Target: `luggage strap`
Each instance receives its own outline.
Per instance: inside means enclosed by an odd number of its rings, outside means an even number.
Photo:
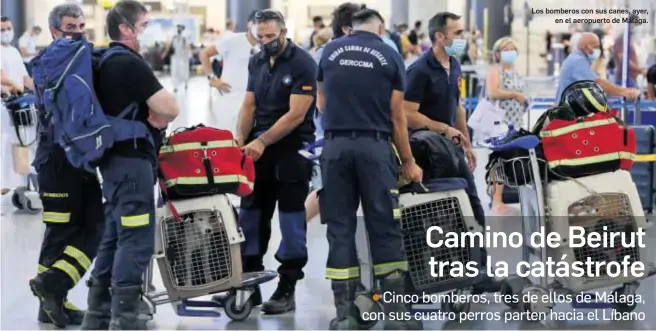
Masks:
[[[157,172],[158,172],[160,192],[161,192],[162,197],[165,201],[165,202],[168,206],[174,219],[177,223],[181,223],[181,218],[178,211],[177,210],[170,199],[169,200],[166,184],[165,177],[161,170],[162,169],[158,167]]]

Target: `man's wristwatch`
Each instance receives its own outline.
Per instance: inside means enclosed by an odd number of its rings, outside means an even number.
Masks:
[[[210,80],[210,81],[214,79],[215,79],[219,78],[214,74],[211,74],[207,76],[208,80]]]

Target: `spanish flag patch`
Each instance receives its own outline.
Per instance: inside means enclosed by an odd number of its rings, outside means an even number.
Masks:
[[[313,90],[313,86],[309,85],[304,85],[303,87],[302,85],[302,90],[305,91],[311,91]]]

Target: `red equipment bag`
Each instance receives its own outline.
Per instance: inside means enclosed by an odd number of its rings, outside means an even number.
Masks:
[[[197,126],[177,131],[171,134],[164,142],[159,153],[160,183],[162,190],[170,200],[210,195],[229,193],[243,197],[252,193],[255,175],[255,170],[252,158],[244,155],[230,131],[197,125]]]
[[[540,133],[544,155],[550,170],[557,175],[568,177],[580,177],[595,174],[614,171],[620,169],[629,171],[633,164],[636,152],[636,139],[634,131],[619,120],[606,112],[598,112],[585,117],[580,117],[574,120],[553,119],[544,127]]]

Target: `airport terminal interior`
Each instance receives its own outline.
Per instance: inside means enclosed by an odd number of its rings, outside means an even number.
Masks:
[[[400,23],[412,25],[417,20],[425,23],[434,13],[447,10],[459,14],[469,13],[467,24],[482,34],[489,35],[483,43],[489,49],[497,38],[512,34],[520,52],[531,60],[519,59],[518,69],[534,79],[532,97],[552,97],[556,94],[552,76],[558,73],[558,66],[549,63],[552,54],[545,54],[544,35],[548,30],[554,33],[567,33],[567,24],[553,25],[553,18],[535,16],[529,33],[523,23],[524,2],[516,0],[361,0],[372,8],[377,8],[389,22],[390,29]],[[328,248],[325,225],[317,219],[308,224],[307,239],[309,262],[305,269],[305,277],[296,288],[296,311],[274,316],[262,314],[257,307],[245,321],[232,321],[224,314],[219,317],[179,317],[170,304],[158,306],[153,320],[148,323],[150,329],[197,330],[292,330],[326,330],[335,314],[330,281],[324,278]],[[213,28],[221,38],[229,18],[236,22],[237,31],[244,31],[246,17],[250,11],[272,7],[280,10],[289,19],[290,35],[301,44],[307,45],[312,28],[312,17],[319,16],[329,25],[331,12],[341,2],[337,0],[188,0],[144,1],[152,9],[154,21],[161,22],[162,29],[155,28],[153,40],[165,43],[169,37],[167,28],[177,24],[185,24],[199,48],[208,29]],[[36,319],[39,303],[30,290],[28,282],[36,274],[38,256],[44,228],[40,215],[17,211],[3,195],[2,215],[0,219],[1,247],[0,329],[12,330],[56,329],[52,325],[39,323]],[[646,319],[641,321],[569,321],[542,323],[481,320],[473,321],[424,321],[424,329],[499,330],[656,330],[656,277],[641,281],[638,292],[645,297],[645,304],[638,305],[635,311],[646,313]],[[217,122],[217,114],[223,109],[236,109],[240,107],[239,99],[222,104],[217,94],[208,84],[207,76],[194,67],[186,89],[177,88],[176,97],[180,106],[180,116],[170,125],[170,129],[187,127],[200,123],[221,127],[228,124]],[[40,25],[45,29],[35,42],[39,48],[48,44],[47,11],[65,0],[2,0],[2,15],[11,17],[16,28],[16,39],[33,25]],[[495,216],[489,207],[490,199],[486,191],[485,162],[488,152],[483,148],[477,148],[478,166],[474,173],[479,195],[486,210],[488,224],[492,231],[509,233],[523,231],[519,208],[515,204],[512,216]],[[100,44],[106,43],[102,11],[111,8],[112,1],[97,0],[78,0],[87,16],[88,37]],[[493,262],[502,260],[513,266],[523,259],[521,248],[490,248],[489,253]],[[608,7],[623,5],[623,1],[582,1],[576,5],[569,1],[531,1],[531,6],[570,6],[581,7],[602,5]],[[653,61],[654,47],[654,26],[652,15],[641,43],[641,62]],[[646,261],[656,261],[656,228],[652,219],[646,231],[647,257],[641,257]],[[84,309],[88,291],[83,279],[69,294],[68,300]],[[500,304],[473,304],[470,310],[504,312],[510,309]],[[273,232],[269,252],[275,251],[280,239],[277,211],[273,218]],[[174,87],[165,62],[158,74],[164,87],[173,91]],[[276,280],[263,284],[262,290],[265,299],[275,290]],[[154,286],[158,289],[164,288],[159,271],[155,267]],[[270,252],[264,261],[274,271],[278,264]],[[656,6],[646,1],[635,1],[635,6],[645,6],[653,12]],[[556,306],[555,311],[571,311],[577,309],[563,304]],[[471,70],[480,75],[486,66],[482,65]],[[514,11],[514,20],[509,21],[507,15]],[[497,2],[503,2],[505,6],[493,6]],[[2,160],[4,167],[11,162]],[[430,309],[440,310],[439,304]],[[374,329],[383,328],[380,322]]]

